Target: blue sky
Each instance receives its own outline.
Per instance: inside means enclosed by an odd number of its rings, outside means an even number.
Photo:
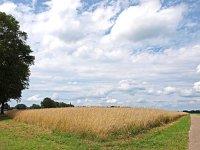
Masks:
[[[29,38],[28,43],[31,47],[36,58],[35,65],[31,67],[30,86],[28,90],[23,91],[22,102],[28,105],[35,103],[39,104],[43,98],[50,97],[56,100],[81,106],[109,106],[113,105],[137,107],[147,107],[176,110],[191,109],[200,109],[200,103],[200,0],[194,0],[103,0],[31,0],[4,0],[0,2],[0,10],[14,16],[20,23],[21,29],[28,33]],[[9,103],[15,105],[15,100]]]

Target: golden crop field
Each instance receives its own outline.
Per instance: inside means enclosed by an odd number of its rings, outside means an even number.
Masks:
[[[133,134],[140,131],[140,130],[144,130],[148,129],[168,123],[177,119],[186,114],[184,113],[167,111],[156,109],[134,108],[112,108],[90,107],[81,107],[79,108],[58,108],[30,110],[16,111],[17,110],[7,112],[7,115],[13,118],[18,121],[22,121],[44,127],[50,129],[55,129],[69,133],[90,133],[95,134],[101,136],[107,136],[113,133],[119,132],[129,134]]]

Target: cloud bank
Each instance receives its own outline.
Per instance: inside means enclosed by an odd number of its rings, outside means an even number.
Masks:
[[[35,65],[31,69],[32,74],[30,78],[30,89],[23,92],[22,100],[30,102],[38,102],[43,98],[48,96],[67,101],[71,101],[76,105],[120,105],[138,107],[154,107],[170,109],[183,109],[187,107],[192,109],[200,106],[198,99],[200,98],[199,88],[200,76],[199,78],[200,66],[200,48],[198,34],[200,30],[196,29],[196,34],[192,33],[193,26],[188,26],[188,23],[194,24],[193,20],[188,20],[190,9],[189,4],[185,3],[181,3],[170,6],[165,5],[157,0],[148,1],[142,0],[131,5],[129,1],[124,2],[122,1],[101,1],[97,3],[86,6],[87,1],[73,0],[50,0],[42,3],[43,9],[38,12],[36,5],[38,2],[34,0],[29,4],[6,1],[0,4],[0,10],[14,16],[20,23],[21,29],[28,33],[29,37],[28,42],[33,50],[36,57]],[[193,40],[194,35],[197,39]],[[191,41],[187,38],[190,37]]]

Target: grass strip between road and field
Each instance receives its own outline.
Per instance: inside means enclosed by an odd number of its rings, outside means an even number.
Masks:
[[[170,125],[166,125],[162,127],[155,128],[145,133],[140,134],[136,136],[125,139],[120,139],[112,140],[108,139],[100,140],[97,138],[87,138],[88,136],[85,137],[57,132],[53,132],[49,130],[45,130],[37,126],[32,125],[15,121],[5,116],[0,116],[0,150],[29,150],[33,149],[54,150],[58,150],[62,149],[69,150],[83,149],[81,150],[94,149],[119,149],[142,150],[140,149],[147,150],[184,150],[188,149],[188,133],[190,125],[190,117],[188,114]]]
[[[171,125],[164,127],[156,128],[145,134],[142,134],[131,140],[131,142],[127,143],[121,145],[122,148],[126,149],[131,149],[131,147],[135,147],[133,149],[141,150],[139,149],[146,150],[187,150],[188,148],[188,144],[189,136],[188,134],[190,126],[190,116],[188,115],[183,117],[172,125]]]

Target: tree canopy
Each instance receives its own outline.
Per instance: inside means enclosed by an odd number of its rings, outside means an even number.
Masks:
[[[73,107],[75,106],[70,103],[71,104],[67,104],[63,102],[57,102],[53,100],[50,98],[47,97],[45,98],[44,99],[41,103],[41,107],[44,108],[51,108],[66,107]]]
[[[56,106],[56,105],[55,101],[50,98],[46,97],[41,103],[41,107],[44,108],[55,108]]]
[[[27,109],[27,106],[24,104],[17,104],[15,107],[16,109],[21,110]]]
[[[41,107],[41,106],[37,104],[32,104],[34,105],[30,106],[30,109],[40,109]]]
[[[0,97],[1,109],[1,113],[3,113],[4,105],[4,103],[10,101],[8,100],[14,99],[19,100],[21,96],[22,90],[28,88],[29,82],[30,71],[29,67],[34,63],[34,56],[31,56],[32,51],[30,47],[26,42],[27,38],[27,33],[24,32],[20,30],[19,22],[12,16],[6,14],[2,12],[0,12]]]

